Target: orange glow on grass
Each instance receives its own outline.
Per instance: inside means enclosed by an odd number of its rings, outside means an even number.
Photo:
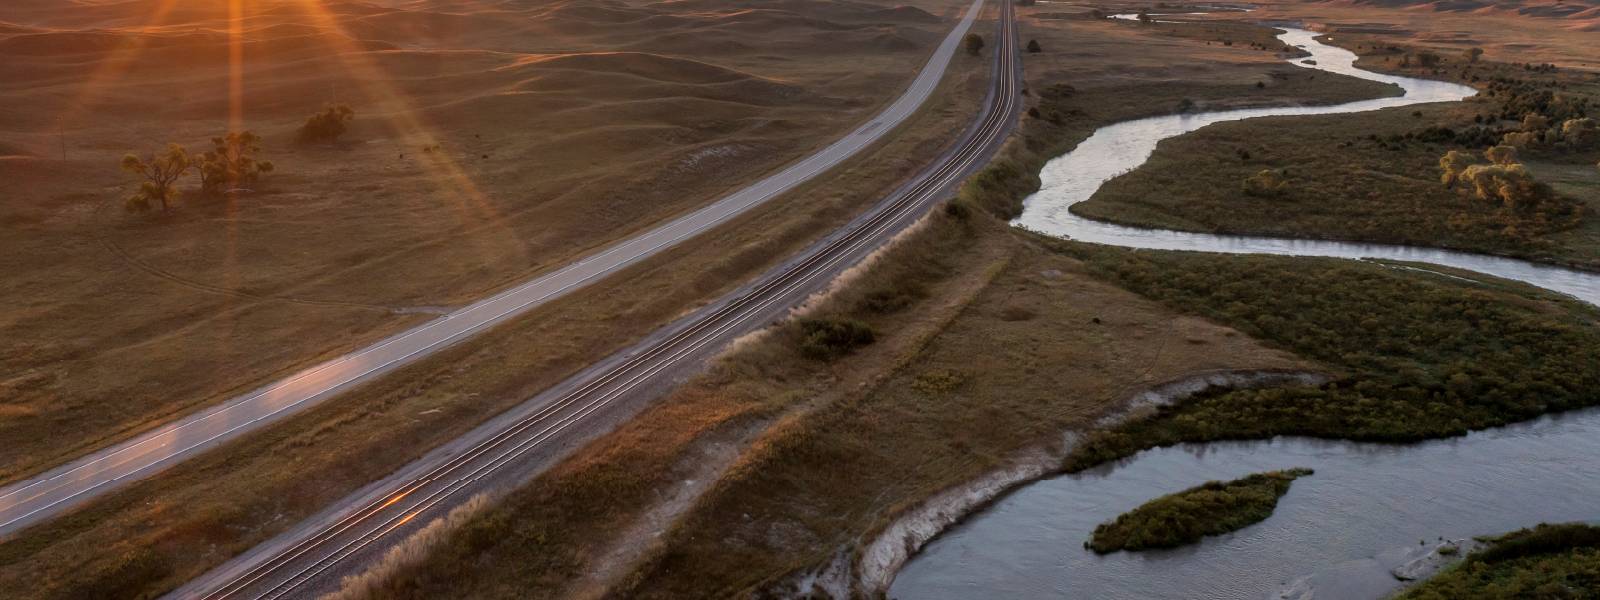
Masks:
[[[425,148],[439,144],[438,138],[418,116],[418,111],[409,99],[390,84],[388,75],[373,62],[370,51],[356,44],[355,39],[320,0],[298,0],[301,6],[314,25],[328,33],[326,37],[334,47],[330,49],[351,79],[359,83],[366,95],[387,108],[383,115],[401,139],[419,139]],[[472,221],[495,228],[505,236],[505,240],[523,250],[527,247],[504,223],[504,217],[487,199],[475,183],[447,152],[407,152],[407,156],[421,157],[418,161],[428,175],[456,205],[458,218],[464,227],[473,225]],[[497,254],[485,246],[485,241],[474,238],[485,257]]]

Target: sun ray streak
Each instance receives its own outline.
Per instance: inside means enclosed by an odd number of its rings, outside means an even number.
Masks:
[[[325,38],[335,47],[330,48],[350,77],[360,85],[367,96],[384,107],[383,114],[399,139],[419,143],[423,147],[437,147],[440,143],[439,137],[418,116],[419,112],[407,96],[392,85],[389,76],[375,63],[369,50],[359,45],[340,21],[320,0],[300,0],[300,4],[316,26],[326,32]],[[488,224],[503,235],[502,243],[526,255],[527,245],[506,223],[503,215],[488,199],[466,172],[447,151],[421,152],[417,163],[425,170],[443,195],[455,203],[458,218],[465,222],[475,220]],[[474,240],[486,259],[502,255],[489,240]]]

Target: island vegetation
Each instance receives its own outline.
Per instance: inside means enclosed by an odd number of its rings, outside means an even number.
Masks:
[[[1488,546],[1467,556],[1463,561],[1397,596],[1397,600],[1450,600],[1460,598],[1491,600],[1535,598],[1587,599],[1600,598],[1600,527],[1581,523],[1543,524],[1488,540]]]
[[[1183,491],[1157,498],[1096,527],[1085,547],[1102,554],[1123,550],[1130,551],[1176,547],[1196,542],[1205,537],[1232,532],[1266,519],[1272,514],[1280,498],[1287,493],[1294,479],[1313,474],[1311,469],[1297,468],[1253,474],[1231,481],[1211,481]]]

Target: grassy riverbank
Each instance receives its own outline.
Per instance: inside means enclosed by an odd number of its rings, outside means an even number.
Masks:
[[[1211,392],[1159,411],[1155,416],[1093,435],[1069,458],[1068,470],[1080,469],[1150,447],[1185,442],[1295,435],[1394,442],[1458,435],[1472,430],[1524,420],[1545,413],[1600,404],[1600,372],[1592,358],[1600,353],[1600,310],[1526,286],[1480,277],[1466,279],[1404,270],[1379,264],[1330,259],[1141,252],[1061,242],[1060,251],[1084,259],[1099,276],[1171,306],[1232,327],[1296,354],[1340,368],[1345,375],[1323,386]]]
[[[1454,149],[1483,162],[1482,151],[1521,129],[1526,114],[1546,115],[1558,124],[1582,114],[1581,107],[1600,104],[1600,82],[1587,74],[1531,72],[1514,65],[1483,63],[1446,65],[1443,70],[1399,67],[1401,53],[1361,44],[1362,67],[1419,77],[1451,79],[1479,87],[1484,94],[1464,102],[1434,104],[1344,115],[1268,118],[1218,124],[1162,142],[1145,166],[1109,182],[1089,200],[1073,207],[1074,212],[1091,218],[1133,225],[1192,231],[1365,241],[1439,247],[1504,255],[1600,270],[1600,169],[1600,141],[1569,147],[1557,143],[1523,146],[1518,159],[1539,182],[1551,185],[1550,195],[1535,206],[1510,207],[1440,183],[1439,158]],[[1245,181],[1263,171],[1279,173],[1288,185],[1267,194],[1245,189]]]
[[[1529,598],[1600,599],[1600,526],[1573,523],[1556,525],[1545,524],[1504,535],[1489,541],[1489,546],[1470,555],[1461,563],[1400,594],[1396,600],[1451,600],[1461,598],[1488,600],[1505,600]]]
[[[1179,492],[1154,499],[1097,527],[1085,546],[1101,554],[1124,550],[1131,551],[1176,547],[1196,542],[1204,537],[1224,534],[1264,520],[1272,514],[1280,497],[1287,493],[1294,479],[1314,473],[1309,469],[1291,469],[1254,474],[1227,482],[1213,481]]]

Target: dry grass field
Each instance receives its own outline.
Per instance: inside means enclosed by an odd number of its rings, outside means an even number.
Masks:
[[[1600,31],[1600,3],[1595,0],[1520,0],[1491,2],[1484,0],[1336,0],[1325,2],[1307,2],[1296,0],[1268,0],[1252,3],[1258,7],[1250,18],[1301,20],[1312,27],[1338,35],[1360,34],[1401,43],[1423,45],[1454,54],[1475,46],[1485,49],[1485,59],[1507,62],[1550,63],[1565,67],[1600,71],[1600,45],[1594,42]]]
[[[0,480],[10,480],[397,330],[700,204],[835,138],[901,91],[963,4],[933,0],[906,3],[803,0],[772,2],[568,2],[551,0],[450,2],[136,0],[71,2],[16,0],[0,7],[0,176],[9,191],[0,203],[0,267],[6,289],[0,305]],[[262,135],[262,155],[277,167],[250,192],[229,198],[203,198],[189,179],[171,212],[124,212],[123,200],[136,186],[117,165],[124,152],[147,154],[175,141],[197,153],[230,128]],[[293,133],[309,114],[332,102],[348,104],[356,113],[350,132],[336,144],[296,145]]]
[[[813,181],[708,233],[633,266],[587,290],[540,307],[468,343],[449,348],[275,426],[94,501],[83,508],[0,541],[0,589],[26,589],[31,598],[136,597],[159,594],[275,534],[356,489],[367,484],[679,316],[689,308],[718,297],[844,223],[898,185],[948,145],[975,114],[987,85],[988,58],[960,56],[926,108],[891,136],[825,178]],[[992,32],[992,21],[974,26]]]

